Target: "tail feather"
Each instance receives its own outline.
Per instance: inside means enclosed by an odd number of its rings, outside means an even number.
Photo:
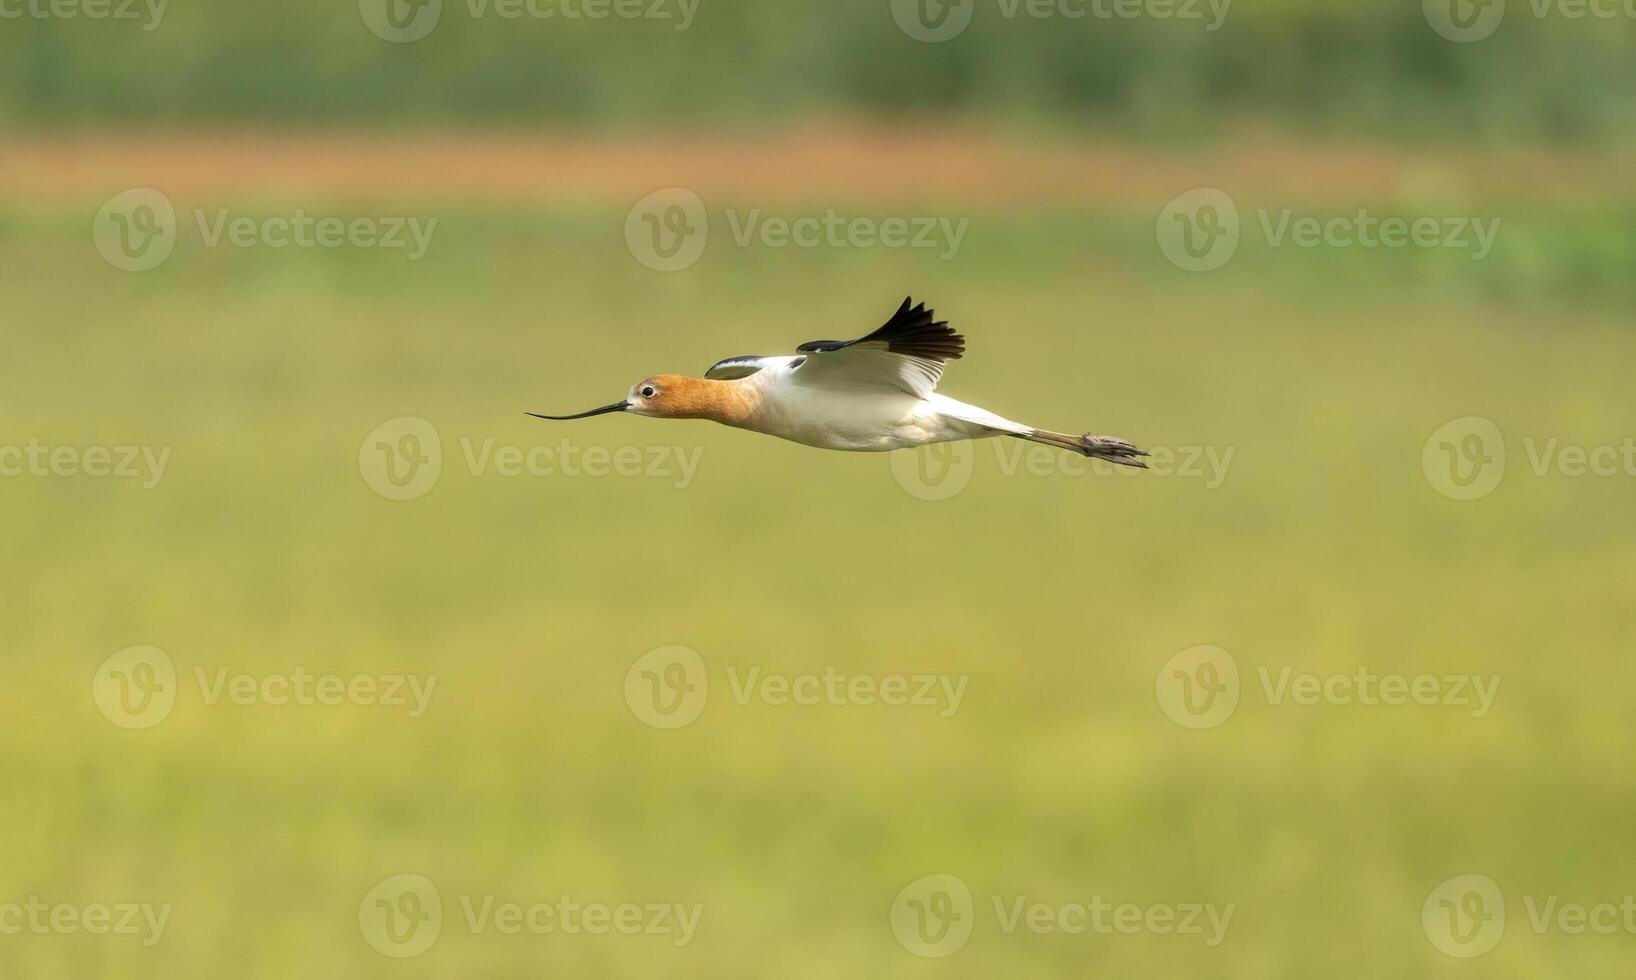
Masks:
[[[1037,429],[1031,429],[1025,432],[1011,433],[1023,439],[1075,452],[1087,457],[1101,459],[1111,463],[1138,468],[1147,468],[1147,464],[1139,458],[1149,454],[1125,440],[1112,436],[1073,435]]]

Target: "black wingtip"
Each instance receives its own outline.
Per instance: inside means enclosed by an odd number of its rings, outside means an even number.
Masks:
[[[964,338],[950,327],[947,322],[935,319],[935,310],[927,308],[925,301],[913,305],[912,296],[907,296],[891,318],[865,340],[874,339],[886,340],[892,352],[944,361],[961,358],[965,349]]]
[[[890,352],[941,363],[962,357],[965,349],[964,338],[950,328],[947,322],[935,320],[934,312],[926,307],[924,302],[913,306],[912,296],[906,296],[899,307],[885,324],[864,337],[849,341],[821,340],[805,342],[796,348],[798,353],[819,353],[837,351],[854,345],[875,342],[885,343]]]

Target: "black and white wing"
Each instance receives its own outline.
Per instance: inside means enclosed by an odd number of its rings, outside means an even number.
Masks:
[[[708,380],[734,380],[748,377],[768,367],[788,363],[792,358],[786,357],[752,356],[739,356],[722,360],[711,366],[703,376]]]
[[[849,341],[813,340],[796,349],[807,356],[795,363],[791,382],[820,386],[857,386],[894,387],[923,398],[935,389],[948,361],[962,357],[965,347],[963,338],[922,304],[911,307],[907,296],[900,307],[882,327],[859,339]]]

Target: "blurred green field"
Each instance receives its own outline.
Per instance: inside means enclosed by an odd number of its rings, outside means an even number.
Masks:
[[[1221,270],[1188,274],[1166,262],[1153,237],[1163,198],[1101,208],[1011,210],[908,201],[854,212],[965,215],[971,228],[955,259],[913,250],[737,247],[721,228],[692,269],[655,273],[626,251],[624,207],[450,207],[399,200],[234,202],[248,213],[435,214],[438,236],[421,262],[378,250],[204,249],[194,235],[155,271],[120,273],[99,258],[87,229],[103,199],[0,199],[0,444],[171,446],[160,485],[81,477],[5,477],[8,631],[0,696],[11,750],[0,755],[0,902],[174,904],[162,942],[65,934],[0,936],[0,975],[22,977],[903,976],[1618,977],[1636,938],[1532,930],[1523,896],[1616,902],[1636,888],[1630,660],[1634,477],[1535,475],[1523,439],[1598,446],[1631,437],[1630,203],[1552,209],[1520,186],[1510,199],[1467,203],[1507,220],[1491,256],[1262,247],[1251,241]],[[941,390],[1043,426],[1118,434],[1145,446],[1233,451],[1225,478],[1010,473],[983,443],[965,489],[942,501],[907,493],[884,455],[827,453],[701,424],[614,417],[554,426],[522,415],[603,405],[650,372],[698,373],[718,358],[865,332],[907,293],[926,299],[969,338]],[[552,902],[565,893],[582,901],[702,903],[696,938],[471,934],[457,896]],[[725,670],[969,675],[964,702],[950,718],[920,707],[736,704]],[[204,704],[193,666],[253,673],[436,674],[437,692],[421,718],[390,707]],[[1498,700],[1482,719],[1458,707],[1268,704],[1255,667],[1312,672],[1499,675]],[[1194,936],[1005,933],[991,902],[1232,903],[1231,928],[1214,948]],[[565,436],[581,446],[658,446],[701,455],[693,479],[472,474],[461,443],[553,447]],[[1422,927],[1421,906],[1437,883],[1461,873],[1487,874],[1504,888],[1510,919],[1499,947],[1470,962],[1439,953]],[[99,663],[138,643],[163,648],[182,674],[174,713],[146,732],[111,725],[90,696]],[[931,872],[961,877],[976,899],[974,934],[951,958],[917,959],[895,941],[888,912],[903,886]],[[1245,676],[1238,710],[1219,728],[1189,731],[1168,719],[1154,693],[1167,659],[1200,643],[1228,649]],[[413,959],[383,958],[359,934],[359,904],[378,881],[409,872],[436,882],[445,910],[437,945]],[[645,652],[675,643],[696,650],[710,669],[710,699],[698,721],[670,732],[649,727],[626,705],[626,673]],[[1422,445],[1445,421],[1475,414],[1505,432],[1508,472],[1483,500],[1448,500],[1422,472]],[[424,418],[442,437],[442,478],[419,500],[385,501],[360,474],[359,445],[383,421]],[[811,202],[718,202],[804,214]]]

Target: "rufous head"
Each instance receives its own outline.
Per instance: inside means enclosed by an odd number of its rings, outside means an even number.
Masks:
[[[708,419],[736,425],[749,409],[746,394],[736,382],[692,378],[680,375],[663,374],[647,377],[631,387],[623,401],[584,412],[566,416],[553,416],[527,413],[535,417],[552,420],[569,420],[616,412],[623,412],[661,418]]]
[[[644,379],[631,388],[627,397],[628,411],[641,415],[666,418],[707,418],[712,417],[701,410],[708,408],[707,386],[712,383],[679,375],[655,375]]]

